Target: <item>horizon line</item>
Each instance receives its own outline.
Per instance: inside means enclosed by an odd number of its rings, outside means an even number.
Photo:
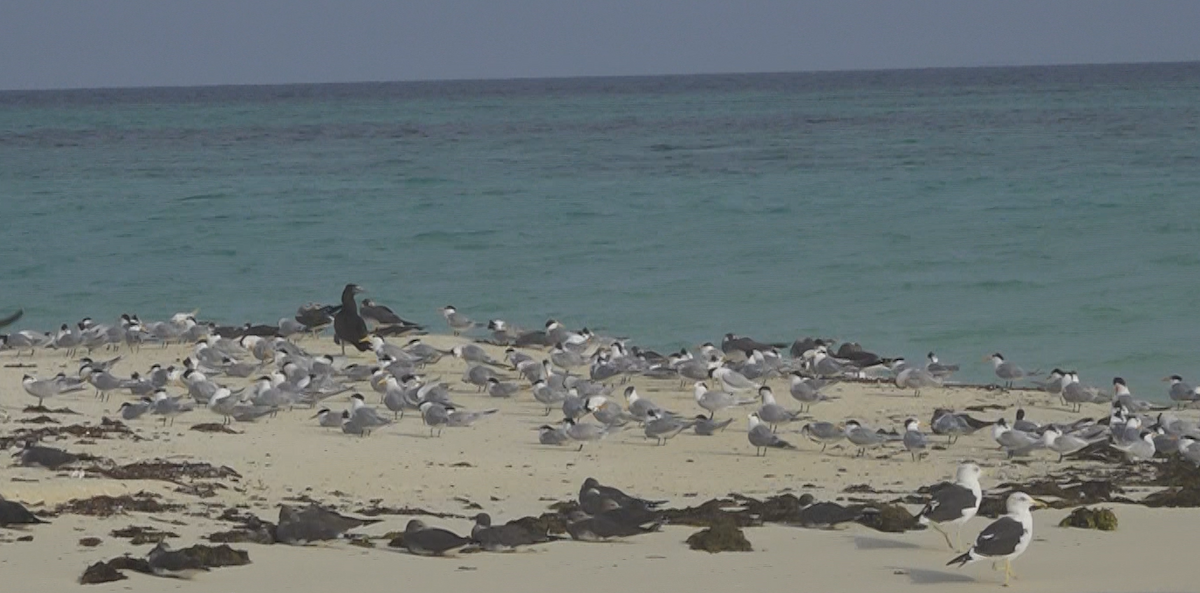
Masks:
[[[564,80],[676,78],[697,77],[744,76],[892,72],[911,72],[941,70],[967,70],[1100,67],[1113,66],[1152,66],[1200,64],[1200,60],[1168,60],[1164,61],[1094,62],[1055,62],[1032,64],[1005,64],[879,68],[870,67],[802,70],[773,70],[730,72],[687,72],[644,74],[591,74],[560,76],[519,76],[484,78],[472,77],[450,78],[373,79],[338,81],[307,81],[285,82],[179,84],[154,84],[127,86],[72,86],[29,88],[0,88],[0,94],[99,91],[191,89],[212,89],[246,87],[332,86],[341,85],[445,83],[535,81]]]

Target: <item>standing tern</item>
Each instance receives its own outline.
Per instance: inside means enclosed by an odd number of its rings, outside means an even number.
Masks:
[[[780,438],[765,425],[761,421],[757,413],[751,413],[748,417],[748,441],[756,448],[756,456],[765,456],[768,449],[772,448],[795,449],[795,446]]]

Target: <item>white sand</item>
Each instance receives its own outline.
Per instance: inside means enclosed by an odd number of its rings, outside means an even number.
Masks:
[[[385,504],[472,515],[456,497],[474,501],[499,520],[544,512],[550,501],[572,499],[588,475],[647,497],[668,499],[682,507],[732,492],[761,497],[791,490],[834,499],[848,484],[865,484],[900,495],[950,477],[957,463],[968,459],[984,466],[983,488],[1045,474],[1060,467],[1048,453],[1023,466],[1005,461],[985,430],[915,464],[899,445],[858,459],[843,445],[823,455],[791,427],[780,434],[801,448],[757,458],[745,435],[745,410],[728,410],[718,416],[738,418],[726,432],[707,438],[687,433],[658,448],[635,428],[582,450],[539,446],[534,428],[547,420],[526,390],[515,400],[495,400],[458,381],[465,365],[448,357],[427,372],[454,384],[454,400],[474,409],[497,407],[502,411],[469,429],[446,429],[441,438],[432,438],[415,415],[362,439],[317,427],[311,411],[299,409],[259,423],[232,425],[242,435],[208,434],[187,430],[192,423],[221,421],[205,410],[192,411],[164,430],[149,416],[132,424],[146,440],[106,439],[82,446],[71,437],[56,445],[114,459],[119,463],[163,457],[228,465],[244,476],[214,498],[202,499],[173,492],[174,485],[155,482],[123,482],[16,467],[0,468],[0,495],[34,505],[53,505],[72,498],[148,490],[201,511],[207,503],[248,504],[258,515],[274,521],[279,501],[302,493],[350,511],[378,498]],[[711,555],[688,550],[683,541],[695,529],[674,527],[624,543],[596,544],[565,542],[540,547],[536,552],[498,555],[470,554],[454,559],[421,559],[383,549],[367,550],[342,544],[310,549],[244,544],[254,563],[247,567],[220,569],[181,586],[198,591],[226,591],[291,585],[306,590],[350,584],[360,590],[394,590],[398,587],[496,586],[606,591],[643,582],[662,588],[731,588],[745,583],[802,590],[926,589],[961,590],[976,579],[989,588],[1001,579],[983,562],[960,570],[943,566],[953,555],[935,531],[881,534],[856,525],[844,531],[822,532],[776,526],[747,529],[755,553]],[[1178,546],[1190,546],[1200,520],[1193,511],[1118,506],[1120,529],[1113,534],[1054,527],[1065,511],[1036,512],[1037,538],[1029,552],[1015,563],[1018,588],[1037,592],[1195,590],[1193,571],[1179,565]],[[178,531],[177,547],[201,542],[197,536],[229,527],[200,517],[172,514],[159,518],[186,521],[186,526],[164,525],[136,513],[102,520],[67,515],[28,530],[34,542],[2,544],[0,575],[20,590],[67,590],[88,563],[126,553],[144,554],[150,546],[132,547],[107,532],[133,523]],[[859,419],[873,427],[898,428],[910,414],[927,423],[933,407],[996,403],[1013,406],[1021,398],[1031,418],[1044,422],[1072,417],[1055,401],[1029,393],[997,394],[969,389],[929,389],[918,399],[887,386],[841,385],[828,390],[842,399],[814,407],[814,417],[823,420]],[[47,402],[48,408],[69,407],[83,416],[56,416],[62,423],[97,422],[104,413],[114,417],[120,398],[102,404],[85,391]],[[0,368],[0,406],[13,418],[0,432],[14,431],[23,407],[37,403],[20,388],[20,376],[31,369]],[[676,412],[698,414],[690,392],[669,381],[637,380],[639,393]],[[152,362],[178,362],[187,348],[147,348],[127,356],[116,372],[144,371]],[[42,352],[33,359],[40,377],[78,368],[56,352]],[[98,586],[96,590],[160,590],[165,581],[134,574],[130,580]],[[401,529],[408,517],[387,517],[385,522],[362,531],[373,535]],[[782,379],[771,382],[781,404],[795,408]],[[75,542],[89,535],[105,539],[98,548],[82,549]],[[314,351],[335,352],[330,339],[302,344]],[[980,517],[967,526],[963,539],[972,538],[988,521]],[[447,348],[458,339],[434,335],[425,341]],[[466,533],[468,521],[431,521]],[[375,406],[379,398],[364,382],[359,388]],[[328,402],[336,410],[346,406],[345,395]],[[1084,411],[1095,416],[1107,413],[1102,405]],[[0,531],[0,540],[24,534]],[[974,415],[994,419],[998,411]],[[0,361],[15,363],[9,351]]]

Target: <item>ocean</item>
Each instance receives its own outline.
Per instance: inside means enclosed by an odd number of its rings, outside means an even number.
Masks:
[[[856,341],[877,352],[920,360],[929,349],[964,367],[960,380],[993,381],[985,356],[997,350],[1027,369],[1075,368],[1089,384],[1104,386],[1121,374],[1139,397],[1165,398],[1164,374],[1200,379],[1196,318],[1200,296],[1200,63],[612,78],[0,92],[1,313],[24,306],[20,327],[47,329],[88,315],[103,321],[131,311],[148,320],[199,307],[200,317],[230,323],[275,321],[308,301],[336,302],[343,284],[356,281],[402,315],[445,330],[437,309],[450,303],[479,321],[495,317],[533,328],[551,317],[665,350],[717,339],[727,331],[780,342],[811,334]]]

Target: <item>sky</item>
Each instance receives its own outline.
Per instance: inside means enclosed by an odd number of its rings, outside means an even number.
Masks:
[[[427,0],[206,0],[114,0],[81,2],[0,0],[0,90],[24,89],[587,76],[794,71],[1200,60],[1200,1],[1022,0]]]

